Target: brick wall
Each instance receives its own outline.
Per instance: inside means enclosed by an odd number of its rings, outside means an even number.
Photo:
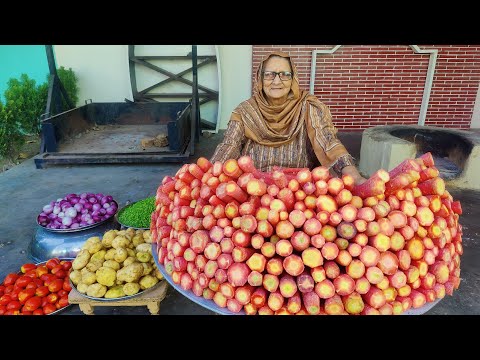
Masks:
[[[331,109],[333,120],[337,128],[344,131],[359,130],[378,125],[396,125],[418,124],[430,54],[417,54],[409,45],[343,45],[334,54],[317,54],[314,94]],[[437,49],[438,53],[432,87],[424,125],[462,129],[470,128],[475,100],[480,81],[480,45],[417,45],[421,49]],[[272,50],[279,50],[288,52],[295,63],[299,72],[300,85],[302,89],[309,90],[312,50],[331,50],[335,45],[253,45],[252,80],[261,59]]]

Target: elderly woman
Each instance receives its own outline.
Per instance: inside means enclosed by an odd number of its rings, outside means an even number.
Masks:
[[[260,64],[257,73],[253,96],[239,105],[232,114],[223,140],[217,147],[210,161],[225,161],[229,159],[236,159],[243,155],[249,155],[257,168],[263,171],[270,171],[274,166],[300,168],[306,167],[311,169],[319,164],[331,168],[339,175],[348,174],[354,178],[356,184],[362,184],[365,180],[356,169],[353,158],[336,136],[337,131],[332,122],[330,109],[314,96],[299,88],[298,73],[288,54],[279,52],[269,54]]]

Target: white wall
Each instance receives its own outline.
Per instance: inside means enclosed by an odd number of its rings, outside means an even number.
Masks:
[[[123,102],[125,98],[133,100],[130,82],[128,63],[128,45],[55,45],[54,48],[57,67],[63,66],[66,68],[72,68],[79,80],[79,97],[78,106],[85,104],[85,100],[92,99],[93,102]]]
[[[220,93],[221,101],[220,120],[219,129],[226,129],[231,113],[238,104],[251,96],[252,86],[252,45],[218,45],[219,58],[219,62],[221,70],[221,86]]]
[[[471,123],[470,127],[473,128],[480,128],[480,85],[477,92],[477,94],[476,99],[473,111]]]
[[[54,48],[57,66],[71,67],[79,79],[79,86],[80,90],[78,106],[83,105],[89,98],[94,102],[122,102],[126,99],[133,100],[129,74],[128,59],[128,45],[56,45]],[[219,129],[225,129],[229,120],[232,110],[241,102],[251,97],[252,45],[217,45],[217,61],[220,68],[220,82]],[[171,91],[184,92],[183,84],[179,84],[179,89]],[[202,46],[198,46],[198,55],[203,55]],[[204,84],[208,87],[211,84]]]

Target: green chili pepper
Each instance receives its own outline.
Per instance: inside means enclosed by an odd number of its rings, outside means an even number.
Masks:
[[[155,196],[153,196],[148,198],[138,201],[128,206],[121,210],[118,216],[118,219],[121,224],[128,227],[141,228],[150,228],[151,215],[155,209]]]

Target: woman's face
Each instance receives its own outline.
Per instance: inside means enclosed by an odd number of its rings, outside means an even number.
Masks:
[[[283,104],[287,99],[291,88],[292,82],[292,78],[285,80],[281,80],[279,75],[274,74],[274,80],[268,80],[264,78],[262,73],[263,90],[267,98],[268,102],[274,105],[278,105]],[[265,62],[263,72],[288,72],[291,74],[291,69],[289,61],[287,59],[279,57],[271,57]]]

